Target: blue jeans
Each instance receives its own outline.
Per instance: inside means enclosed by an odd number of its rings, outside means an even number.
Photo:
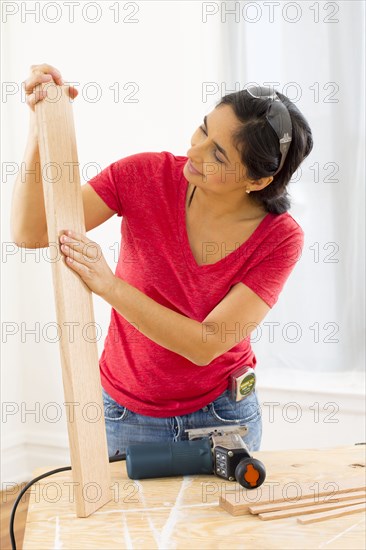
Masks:
[[[109,456],[126,452],[126,448],[129,444],[164,441],[180,441],[189,439],[185,429],[219,426],[236,424],[240,426],[245,425],[249,428],[247,434],[242,438],[249,451],[259,451],[262,433],[262,423],[261,410],[255,390],[247,397],[241,401],[235,402],[231,400],[229,390],[224,391],[217,399],[197,411],[185,415],[161,418],[137,414],[118,403],[102,388],[107,439]]]

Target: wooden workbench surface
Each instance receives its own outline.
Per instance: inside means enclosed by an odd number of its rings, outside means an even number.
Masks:
[[[201,549],[205,548],[230,549],[339,549],[364,549],[365,531],[365,513],[361,512],[308,525],[300,525],[294,517],[264,522],[252,514],[234,517],[218,506],[219,495],[226,491],[232,491],[238,484],[222,480],[214,476],[191,476],[133,481],[128,478],[124,462],[111,463],[113,500],[86,518],[77,518],[73,501],[71,470],[63,472],[43,479],[32,487],[33,491],[30,500],[23,549],[27,550],[56,549],[121,549],[125,548],[146,549]],[[253,456],[263,462],[267,471],[266,483],[275,482],[283,484],[309,482],[314,481],[314,492],[318,483],[321,488],[328,482],[359,477],[365,474],[365,446],[357,445],[324,449],[315,449],[254,452]],[[33,478],[56,467],[51,465],[36,469],[33,473]],[[86,498],[97,498],[95,488],[91,487]]]

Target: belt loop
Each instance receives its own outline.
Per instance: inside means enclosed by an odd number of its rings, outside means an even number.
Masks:
[[[182,428],[181,419],[178,417],[176,416],[174,417],[177,424],[178,429],[177,430],[177,434],[175,435],[175,439],[177,442],[181,434]]]

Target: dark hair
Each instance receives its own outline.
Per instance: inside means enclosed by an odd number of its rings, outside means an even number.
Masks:
[[[278,138],[265,117],[268,107],[272,100],[268,100],[254,98],[245,90],[228,94],[222,97],[216,107],[223,105],[231,105],[236,116],[243,124],[233,137],[233,142],[240,154],[241,160],[247,170],[247,177],[254,180],[273,175],[279,167],[281,157]],[[260,191],[252,192],[249,196],[257,203],[261,204],[266,211],[278,214],[286,212],[292,205],[286,187],[294,173],[303,161],[310,153],[313,147],[312,133],[307,121],[297,107],[284,95],[275,90],[280,99],[288,109],[291,118],[292,128],[292,140],[283,166],[279,173],[273,177],[272,182]]]

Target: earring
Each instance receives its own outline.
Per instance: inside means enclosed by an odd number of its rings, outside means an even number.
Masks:
[[[246,193],[250,194],[248,193],[252,192],[250,190],[246,190]]]

